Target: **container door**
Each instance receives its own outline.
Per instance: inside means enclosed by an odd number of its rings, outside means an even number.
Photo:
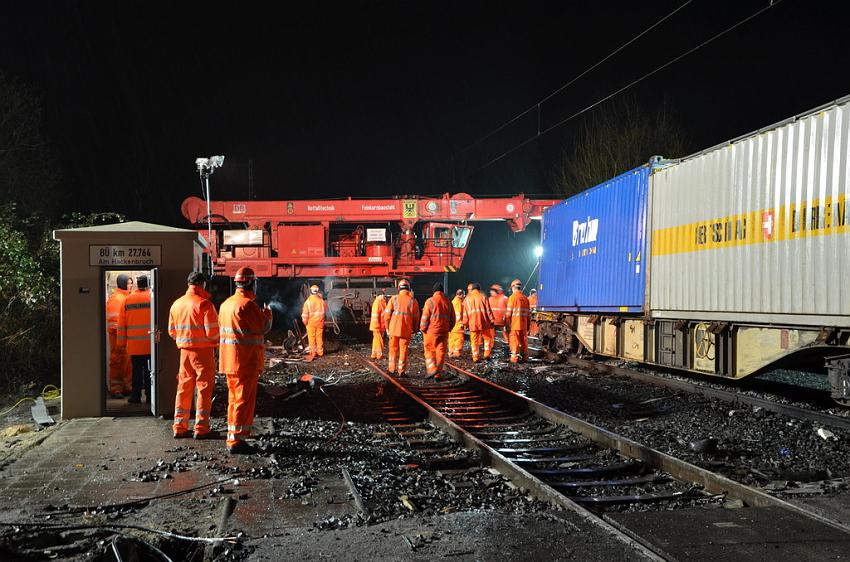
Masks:
[[[157,385],[159,369],[158,346],[159,335],[158,332],[158,306],[157,306],[159,286],[158,277],[158,268],[153,268],[149,273],[151,299],[150,316],[151,324],[150,328],[151,346],[150,362],[149,367],[151,382],[151,395],[149,398],[149,403],[152,415],[156,415],[157,411]]]

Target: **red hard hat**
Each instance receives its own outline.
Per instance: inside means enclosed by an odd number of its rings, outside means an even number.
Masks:
[[[249,267],[242,267],[237,271],[235,276],[234,281],[238,283],[248,283],[254,281],[255,277],[255,271]]]

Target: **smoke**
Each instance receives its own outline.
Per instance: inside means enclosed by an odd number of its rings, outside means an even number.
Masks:
[[[256,287],[257,303],[261,306],[267,303],[273,312],[273,330],[291,330],[295,324],[300,321],[301,309],[303,301],[301,294],[302,281],[296,280],[273,278],[258,278]]]

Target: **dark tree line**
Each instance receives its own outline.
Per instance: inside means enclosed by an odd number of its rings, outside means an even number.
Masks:
[[[52,229],[115,222],[122,218],[112,213],[79,213],[63,214],[64,197],[60,172],[42,132],[41,97],[21,82],[0,73],[0,355],[3,359],[0,369],[0,393],[36,392],[43,384],[59,382],[59,263],[58,244],[51,239]]]
[[[644,107],[633,97],[625,96],[605,103],[591,113],[579,126],[572,148],[565,150],[555,168],[553,175],[554,191],[567,196],[573,195],[626,171],[649,161],[651,156],[660,155],[670,159],[684,156],[691,152],[690,143],[676,114],[668,102],[662,99],[655,109]]]

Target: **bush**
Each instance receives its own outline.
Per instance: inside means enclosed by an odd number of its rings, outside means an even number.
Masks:
[[[13,394],[22,390],[49,384],[60,384],[60,315],[58,243],[52,240],[52,230],[118,222],[125,220],[122,216],[114,213],[71,214],[63,217],[55,225],[38,215],[20,216],[14,204],[0,205],[0,355],[3,359],[0,369],[0,391]]]

